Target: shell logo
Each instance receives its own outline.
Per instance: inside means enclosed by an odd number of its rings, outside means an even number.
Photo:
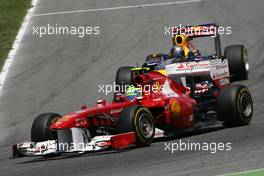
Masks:
[[[171,99],[170,106],[170,110],[173,114],[178,115],[180,114],[181,110],[181,108],[179,102],[177,100],[173,99],[172,101]]]

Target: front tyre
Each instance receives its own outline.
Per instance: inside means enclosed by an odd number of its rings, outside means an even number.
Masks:
[[[219,95],[217,99],[217,111],[219,118],[223,121],[223,125],[227,127],[233,126],[237,126],[248,125],[251,120],[253,113],[253,102],[250,94],[248,88],[242,85],[231,85],[226,87],[225,87],[221,90]]]
[[[56,122],[61,117],[59,114],[53,113],[46,113],[42,114],[39,114],[41,115],[37,116],[32,125],[31,132],[31,138],[32,142],[38,142],[50,140],[55,140],[56,138],[56,134],[55,134],[49,130],[50,125]]]
[[[155,133],[155,128],[154,119],[151,113],[148,109],[141,106],[131,106],[126,108],[121,112],[121,113],[118,125],[118,129],[119,133],[134,132],[135,132],[136,136],[136,141],[137,145],[141,146],[145,146],[150,145],[153,140]]]

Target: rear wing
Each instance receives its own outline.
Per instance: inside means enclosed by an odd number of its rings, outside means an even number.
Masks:
[[[192,26],[185,26],[173,27],[172,30],[173,36],[180,35],[185,35],[189,38],[202,37],[206,37],[210,36],[214,37],[218,36],[218,25],[214,24],[202,24],[204,25]]]

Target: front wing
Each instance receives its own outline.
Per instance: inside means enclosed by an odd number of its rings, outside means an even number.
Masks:
[[[51,140],[40,142],[25,142],[13,145],[13,158],[16,158],[26,156],[45,156],[57,154],[68,153],[76,153],[93,152],[105,150],[110,149],[117,150],[126,148],[132,145],[136,144],[136,136],[135,132],[131,132],[114,135],[107,135],[97,136],[93,138],[88,142],[80,139],[84,139],[82,135],[81,130],[71,129],[72,133],[70,137],[72,141],[62,140],[55,140]],[[164,137],[164,131],[157,128],[155,130],[155,138]]]

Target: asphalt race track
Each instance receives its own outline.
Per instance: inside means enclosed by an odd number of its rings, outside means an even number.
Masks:
[[[80,13],[60,14],[32,17],[28,28],[12,65],[3,89],[0,104],[0,175],[61,175],[127,175],[164,175],[195,175],[208,176],[255,169],[264,168],[264,95],[264,54],[263,13],[264,0],[204,0],[197,2],[189,2],[170,5],[117,9],[102,11],[89,11]],[[228,129],[216,128],[204,133],[184,135],[182,137],[154,143],[149,147],[126,150],[118,152],[111,152],[54,158],[49,159],[33,158],[9,159],[11,155],[11,145],[20,142],[30,139],[30,128],[34,118],[42,112],[57,112],[63,114],[76,110],[84,103],[91,105],[98,99],[111,97],[98,92],[98,84],[104,84],[113,82],[117,68],[126,65],[135,65],[142,62],[144,57],[153,52],[168,52],[171,46],[171,38],[164,35],[164,26],[176,26],[180,24],[200,24],[212,22],[225,26],[232,26],[232,35],[222,35],[222,47],[232,44],[244,44],[248,49],[251,69],[250,80],[244,83],[249,86],[254,100],[254,114],[252,122],[249,126]],[[107,8],[121,6],[131,6],[141,4],[160,3],[161,0],[69,0],[39,0],[34,14],[43,14],[53,12]],[[74,36],[46,36],[41,38],[32,34],[32,26],[48,25],[46,24],[68,26],[100,26],[100,34],[81,38]],[[178,142],[180,139],[199,142],[232,142],[232,151],[220,151],[214,154],[204,151],[178,151],[172,154],[165,150],[164,142]]]

